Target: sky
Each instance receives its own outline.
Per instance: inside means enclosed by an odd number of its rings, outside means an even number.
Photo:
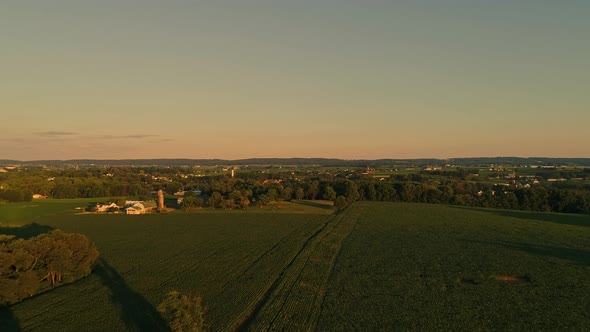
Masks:
[[[406,0],[234,0],[189,1],[73,0],[7,0],[0,2],[0,159],[36,160],[49,159],[215,158],[234,159],[257,157],[322,157],[352,159],[501,156],[590,157],[590,0]]]

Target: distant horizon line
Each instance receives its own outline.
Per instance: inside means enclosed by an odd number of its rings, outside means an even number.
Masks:
[[[18,159],[6,158],[0,159],[0,162],[56,162],[79,161],[130,161],[159,160],[172,161],[176,160],[199,161],[236,161],[259,160],[324,160],[347,161],[372,161],[395,160],[444,160],[467,159],[541,159],[545,160],[550,159],[590,159],[590,157],[566,157],[544,156],[536,156],[526,157],[513,155],[511,156],[487,156],[465,157],[449,157],[445,158],[437,157],[396,158],[394,157],[372,158],[347,158],[325,157],[258,157],[236,158],[189,158],[183,157],[173,158],[169,157],[161,158],[154,157],[146,158],[78,158],[56,159]]]

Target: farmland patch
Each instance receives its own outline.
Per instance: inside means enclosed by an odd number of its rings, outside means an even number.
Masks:
[[[571,215],[529,213],[521,212],[515,217],[508,217],[502,210],[482,209],[464,209],[423,204],[361,202],[353,205],[350,212],[360,214],[354,230],[343,243],[328,284],[317,326],[318,330],[562,330],[590,330],[590,318],[583,303],[590,303],[590,256],[590,227],[580,227],[580,223],[588,224],[590,217],[575,216],[579,218],[578,224],[556,222]]]

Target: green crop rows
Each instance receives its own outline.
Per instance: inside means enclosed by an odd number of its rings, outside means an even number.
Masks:
[[[266,290],[286,264],[297,252],[310,234],[323,225],[326,216],[318,215],[275,214],[184,214],[132,216],[114,215],[61,215],[44,219],[43,224],[69,232],[85,233],[96,243],[101,254],[101,262],[93,275],[77,283],[61,287],[11,307],[9,313],[3,312],[1,319],[17,321],[21,329],[26,330],[93,330],[148,330],[159,324],[154,308],[169,290],[193,291],[202,296],[204,304],[208,309],[206,316],[212,330],[229,329],[247,314],[249,309]]]
[[[332,274],[318,324],[319,330],[482,330],[590,330],[590,217],[586,216],[459,208],[432,205],[362,203],[354,205],[353,210],[362,215],[354,230],[343,244]],[[495,280],[510,276],[516,279],[510,282]]]
[[[590,330],[590,216],[463,208],[421,204],[360,202],[337,214],[272,211],[251,213],[247,211],[154,214],[141,216],[107,215],[74,215],[73,208],[81,202],[41,202],[37,208],[24,205],[0,205],[0,221],[23,225],[31,214],[20,210],[39,208],[35,226],[0,228],[0,233],[27,234],[54,228],[86,234],[96,243],[102,258],[91,276],[73,284],[60,287],[0,311],[0,331],[19,329],[28,331],[77,330],[92,331],[151,330],[163,327],[165,323],[154,309],[169,290],[192,291],[200,295],[207,310],[205,316],[210,330],[417,330]]]

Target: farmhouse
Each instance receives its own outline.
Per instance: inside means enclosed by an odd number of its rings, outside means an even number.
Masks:
[[[143,214],[145,213],[145,209],[144,205],[138,202],[137,202],[130,206],[127,206],[124,210],[126,214],[131,214],[135,215],[139,214]]]
[[[147,201],[137,201],[127,200],[125,206],[126,207],[122,210],[127,214],[142,214],[149,213],[156,205],[155,201],[151,200]]]
[[[113,203],[107,204],[98,204],[97,202],[96,208],[96,212],[106,212],[110,209],[117,209],[119,208],[117,204]]]

